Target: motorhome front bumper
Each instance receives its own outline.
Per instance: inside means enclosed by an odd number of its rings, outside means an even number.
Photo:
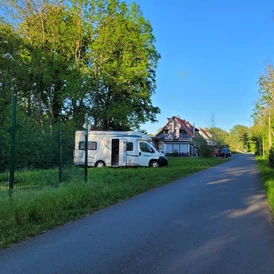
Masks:
[[[166,157],[162,156],[159,157],[160,166],[167,166],[168,165],[168,161]]]

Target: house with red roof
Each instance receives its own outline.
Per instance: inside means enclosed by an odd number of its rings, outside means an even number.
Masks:
[[[178,116],[173,116],[172,118],[168,118],[166,125],[152,138],[154,145],[157,149],[165,153],[165,154],[178,153],[178,155],[187,156],[199,156],[199,147],[203,138],[200,136],[198,128],[191,124],[186,120],[182,119]]]

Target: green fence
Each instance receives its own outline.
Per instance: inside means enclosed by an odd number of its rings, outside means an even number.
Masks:
[[[57,187],[61,184],[64,184],[72,181],[83,182],[87,181],[87,167],[77,167],[73,165],[74,136],[76,128],[66,123],[60,123],[32,126],[25,124],[16,115],[16,100],[13,101],[12,116],[10,120],[10,127],[1,128],[0,135],[0,198],[4,195],[8,195],[12,196],[17,195],[25,191],[38,191],[48,187]]]
[[[41,133],[41,138],[32,138],[31,133],[28,137],[25,133],[24,137],[19,131],[16,135],[14,152],[13,153],[11,144],[9,144],[9,152],[2,156],[0,162],[0,195],[5,195],[20,194],[19,191],[29,191],[40,190],[46,187],[57,187],[62,183],[66,183],[73,180],[73,178],[84,182],[85,178],[85,168],[75,167],[73,164],[73,139],[74,141],[73,131],[68,132],[62,129],[61,124],[53,128],[48,132]]]

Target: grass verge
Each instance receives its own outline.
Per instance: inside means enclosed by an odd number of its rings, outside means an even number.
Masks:
[[[63,183],[58,188],[46,187],[40,190],[23,192],[18,195],[14,195],[12,200],[7,197],[0,198],[0,250],[12,244],[40,234],[52,228],[70,221],[74,220],[118,202],[186,176],[230,160],[221,158],[191,158],[178,157],[169,159],[169,166],[161,168],[103,168],[97,169],[93,168],[89,169],[88,179],[88,183],[84,183],[82,178],[78,176],[70,176],[69,183]]]
[[[273,177],[274,170],[268,166],[268,159],[264,159],[261,157],[257,157],[258,168],[260,173],[260,176],[263,182],[263,185],[265,190],[269,205],[272,211],[274,217],[274,175]]]

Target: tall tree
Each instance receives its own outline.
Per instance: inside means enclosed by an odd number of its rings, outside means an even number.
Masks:
[[[250,150],[249,133],[249,128],[245,126],[241,125],[236,125],[230,130],[229,135],[229,144],[231,149],[235,151],[240,151],[244,150],[248,151]]]
[[[265,156],[266,146],[267,133],[266,130],[267,130],[265,126],[257,121],[254,121],[254,123],[250,128],[250,140],[252,140],[254,146],[252,151],[255,152],[256,155]]]
[[[212,127],[212,128],[207,129],[212,135],[213,139],[216,143],[218,147],[224,147],[228,146],[228,141],[229,133],[224,130],[220,128],[216,127]]]
[[[252,134],[252,138],[256,141],[257,147],[257,151],[262,151],[263,156],[268,154],[268,149],[272,144],[271,135],[273,134],[274,116],[274,69],[272,65],[269,65],[265,73],[260,78],[258,82],[259,88],[259,97],[255,105],[252,116],[254,123]]]
[[[138,128],[140,124],[149,121],[156,122],[156,115],[160,112],[159,108],[152,106],[151,96],[155,91],[155,70],[160,57],[155,48],[154,43],[155,41],[150,23],[144,18],[138,6],[134,2],[131,6],[127,6],[125,2],[120,3],[116,0],[102,1],[93,1],[94,5],[90,14],[95,16],[89,16],[89,20],[94,23],[90,27],[90,40],[88,41],[89,47],[90,70],[95,80],[95,89],[90,93],[91,97],[93,124],[94,128],[105,129],[114,129],[118,130],[134,128]]]
[[[17,23],[19,33],[29,45],[26,55],[30,59],[29,75],[32,86],[25,89],[25,98],[28,108],[28,113],[38,112],[41,125],[47,120],[52,124],[56,119],[78,119],[88,110],[93,122],[93,128],[104,129],[122,129],[137,128],[143,123],[149,121],[156,122],[156,115],[160,112],[159,108],[153,106],[151,99],[156,87],[155,76],[157,64],[160,57],[154,46],[155,41],[150,23],[143,16],[139,8],[135,3],[131,5],[115,0],[73,0],[69,1],[31,0],[23,0],[19,1],[7,0],[14,19],[13,23]]]

